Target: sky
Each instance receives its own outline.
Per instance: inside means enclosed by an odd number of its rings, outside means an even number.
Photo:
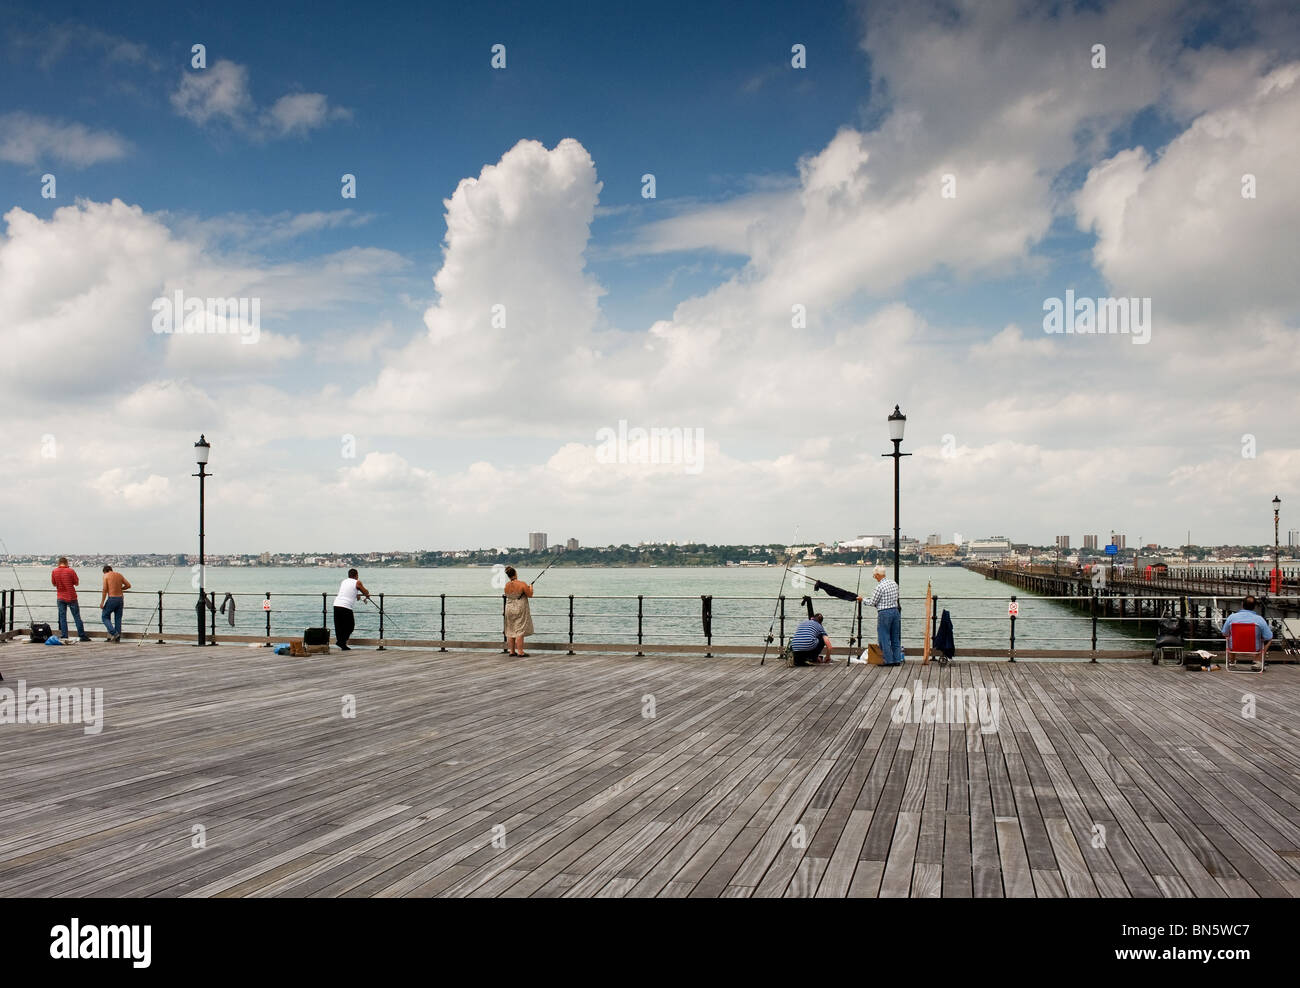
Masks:
[[[1125,533],[1129,542],[1269,543],[1274,495],[1282,499],[1282,539],[1300,520],[1300,7],[1276,2],[1015,2],[540,4],[10,4],[0,0],[0,476],[0,537],[10,552],[193,552],[199,511],[193,445],[202,433],[212,445],[206,493],[207,547],[216,553],[524,546],[531,530],[589,545],[666,540],[743,543],[831,541],[892,530],[894,488],[887,417],[896,405],[907,415],[900,483],[903,533],[1048,543],[1057,535]]]

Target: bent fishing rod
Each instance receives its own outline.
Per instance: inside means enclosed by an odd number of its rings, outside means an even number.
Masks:
[[[538,575],[533,580],[530,585],[535,584],[558,559],[560,557],[560,553],[556,553],[552,558]]]

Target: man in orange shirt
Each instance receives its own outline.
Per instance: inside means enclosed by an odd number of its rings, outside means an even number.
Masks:
[[[104,576],[101,597],[101,619],[108,632],[108,642],[120,642],[121,626],[124,609],[124,591],[130,589],[131,585],[122,574],[113,571],[111,566],[105,565],[103,569]]]
[[[79,579],[74,569],[70,567],[66,557],[60,557],[56,568],[52,571],[51,583],[57,590],[58,621],[61,639],[68,639],[67,612],[71,610],[80,641],[87,642],[91,639],[86,635],[80,613],[76,587],[79,583]]]

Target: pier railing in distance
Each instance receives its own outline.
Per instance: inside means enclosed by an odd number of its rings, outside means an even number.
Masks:
[[[990,658],[1150,658],[1159,616],[1179,616],[1187,649],[1222,650],[1220,597],[1159,596],[1004,595],[937,597],[929,628],[922,628],[923,598],[903,597],[903,639],[908,654],[921,654],[922,635],[934,635],[941,610],[951,610],[959,656]],[[769,653],[779,652],[805,613],[800,596],[638,595],[536,595],[531,601],[536,633],[527,639],[527,648],[575,653],[581,651],[722,655],[760,653],[775,609]],[[371,601],[358,601],[352,644],[382,648],[493,649],[504,651],[504,595],[375,594]],[[206,596],[207,637],[215,643],[272,645],[300,636],[307,627],[332,627],[332,593],[210,592]],[[191,591],[129,591],[122,628],[124,640],[165,642],[197,639],[197,594]],[[837,655],[861,652],[875,637],[875,612],[864,604],[816,599]],[[33,621],[49,623],[57,634],[57,608],[53,590],[34,591],[0,590],[0,637],[12,637]],[[1274,661],[1294,660],[1297,643],[1278,634],[1270,658]],[[105,637],[97,607],[89,606],[81,614],[89,635]],[[1007,604],[1016,601],[1014,619]]]

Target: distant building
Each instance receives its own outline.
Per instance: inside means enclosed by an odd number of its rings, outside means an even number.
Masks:
[[[951,559],[956,557],[960,547],[953,543],[944,544],[927,545],[926,550],[926,554],[932,558],[937,559]]]
[[[994,536],[989,538],[971,540],[965,544],[968,557],[976,559],[993,560],[999,559],[1012,555],[1012,543],[1004,536]]]
[[[1300,546],[1300,530],[1289,530],[1287,536],[1287,543],[1288,547],[1296,547]]]
[[[566,550],[571,551],[577,550],[580,548],[579,541],[575,538],[568,538],[566,545]]]
[[[262,565],[269,565],[272,561],[272,557],[270,552],[264,551],[259,555],[259,563]]]
[[[932,533],[926,537],[926,546],[929,547],[941,544],[941,536],[937,533]]]
[[[838,543],[840,549],[893,549],[893,535],[861,535],[854,539]]]
[[[529,539],[529,548],[531,552],[546,552],[548,537],[546,532],[531,532],[528,537]]]
[[[1122,534],[1114,533],[1112,535],[1112,544],[1116,545],[1121,550],[1126,548],[1126,535]]]
[[[1070,535],[1058,535],[1055,539],[1055,545],[1058,550],[1067,551],[1070,549]]]
[[[1098,537],[1095,535],[1083,535],[1083,547],[1085,550],[1090,549],[1095,551],[1098,547]]]

